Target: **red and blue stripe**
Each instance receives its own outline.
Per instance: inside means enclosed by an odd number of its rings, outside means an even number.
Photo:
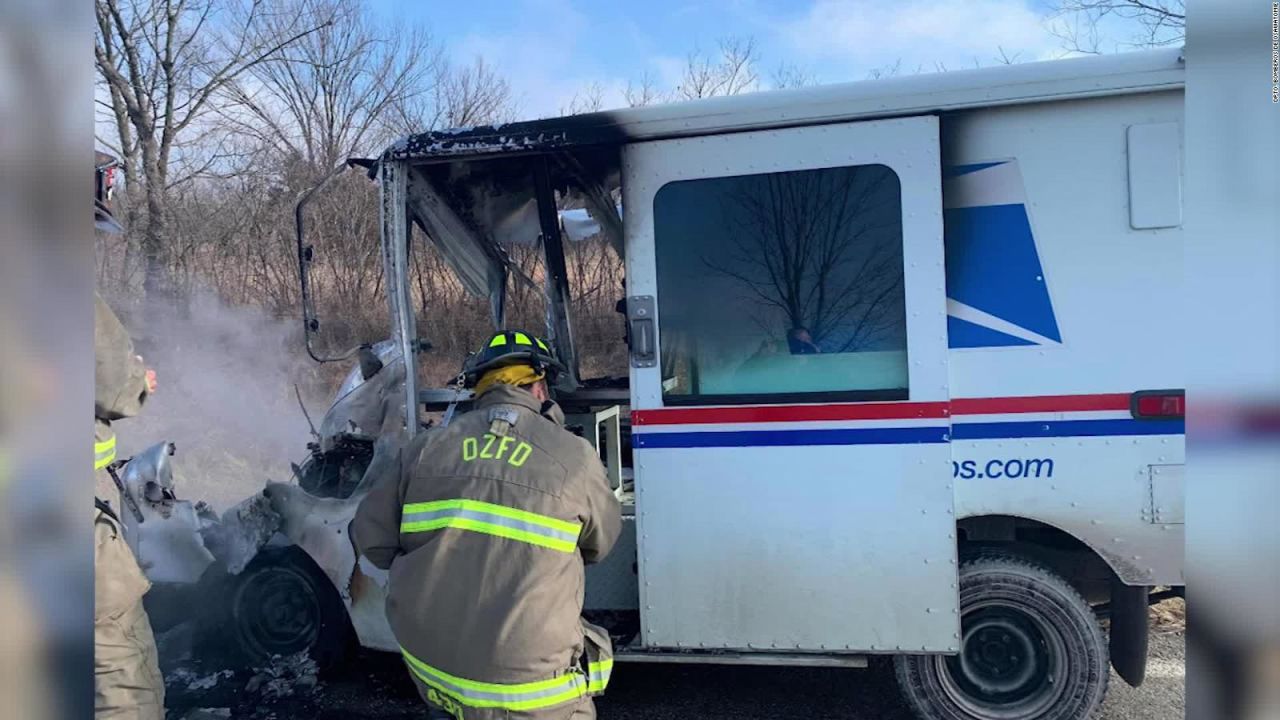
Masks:
[[[1132,394],[1106,394],[954,399],[948,402],[906,402],[744,406],[651,409],[632,411],[632,444],[636,448],[752,447],[943,443],[955,440],[1016,439],[1177,435],[1185,432],[1183,419],[1135,419],[1131,413]]]

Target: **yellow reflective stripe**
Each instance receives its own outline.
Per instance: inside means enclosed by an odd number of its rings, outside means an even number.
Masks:
[[[547,537],[533,533],[471,519],[454,517],[421,522],[402,523],[401,532],[405,533],[424,532],[446,528],[461,529],[511,539],[567,553],[575,551],[577,542]]]
[[[582,527],[580,524],[510,507],[481,501],[462,499],[445,500],[406,504],[402,509],[403,514],[426,512],[450,509],[460,509],[488,513],[544,526],[567,533],[579,533]]]
[[[558,688],[579,683],[581,677],[570,674],[535,682],[514,684],[490,683],[465,679],[449,674],[418,659],[402,647],[402,653],[411,664],[430,673],[459,688],[481,692],[516,694],[535,692]]]
[[[507,341],[505,334],[499,334],[492,338],[491,342],[489,343],[489,347],[496,347],[504,345],[508,342]]]
[[[521,332],[515,332],[514,337],[516,344],[525,345],[531,345],[533,344],[529,337],[525,334]]]
[[[613,659],[602,660],[602,661],[589,663],[588,692],[595,693],[604,691],[608,684],[611,675],[611,671],[614,663]]]
[[[550,352],[548,346],[539,338],[534,338],[538,347],[539,347],[545,351]]]
[[[114,435],[107,440],[99,442],[95,442],[94,448],[95,452],[95,460],[94,469],[99,470],[104,468],[112,463],[116,458],[116,439]]]
[[[401,648],[404,658],[416,676],[429,686],[468,706],[480,708],[492,707],[513,710],[531,710],[549,707],[580,698],[586,693],[585,683],[579,674],[568,674],[538,682],[515,684],[486,683],[453,676],[416,658],[405,649]]]

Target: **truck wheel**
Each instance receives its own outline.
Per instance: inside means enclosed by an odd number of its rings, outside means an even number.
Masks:
[[[899,656],[895,658],[896,677],[906,700],[920,718],[927,720],[1083,720],[1092,716],[1105,696],[1109,673],[1106,641],[1089,605],[1064,579],[1038,564],[1010,555],[985,553],[963,562],[959,574],[962,650],[957,656]]]
[[[221,594],[220,610],[211,620],[204,633],[226,651],[233,663],[246,667],[263,666],[275,655],[286,656],[306,651],[322,670],[331,667],[343,658],[353,635],[346,607],[329,579],[301,549],[294,547],[264,549],[239,575],[228,577]]]

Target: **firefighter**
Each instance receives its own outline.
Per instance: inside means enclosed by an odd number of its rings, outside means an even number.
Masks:
[[[95,491],[94,536],[95,543],[94,678],[95,718],[163,720],[164,714],[164,690],[153,633],[141,599],[150,586],[127,544],[119,513],[128,510],[108,471],[116,459],[116,439],[111,422],[137,414],[150,393],[155,391],[155,376],[135,353],[128,333],[110,307],[95,293],[94,339],[95,347],[95,425],[94,448]],[[113,159],[99,152],[96,158],[97,186],[94,217],[99,230],[120,232],[108,204]]]
[[[612,667],[612,649],[608,633],[580,618],[584,593],[584,566],[606,557],[620,532],[620,505],[607,483],[602,463],[590,444],[563,428],[564,416],[547,389],[561,367],[544,341],[524,332],[512,331],[494,334],[463,368],[464,383],[476,392],[475,409],[407,447],[399,474],[375,486],[359,508],[352,525],[352,538],[361,554],[391,574],[386,611],[408,669],[435,716],[465,720],[498,718],[587,720],[596,717],[592,697],[603,693]]]
[[[138,413],[148,395],[155,390],[154,373],[145,368],[121,322],[103,300],[95,294],[95,469],[97,477],[94,530],[95,542],[95,718],[164,718],[164,690],[155,642],[141,599],[150,586],[126,542],[119,513],[125,511],[125,498],[120,496],[106,472],[116,458],[116,440],[111,422]],[[117,496],[115,504],[102,499]]]

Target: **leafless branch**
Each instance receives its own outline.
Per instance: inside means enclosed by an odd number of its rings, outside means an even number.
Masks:
[[[662,94],[658,89],[656,80],[650,72],[646,71],[636,83],[629,81],[624,92],[624,98],[629,107],[641,107],[656,104],[662,102]]]
[[[812,72],[793,64],[783,63],[774,72],[772,77],[774,89],[784,89],[805,87],[817,84],[817,78]]]
[[[758,89],[758,75],[755,68],[759,60],[758,50],[754,38],[727,37],[719,41],[717,54],[709,56],[695,50],[688,55],[682,79],[674,94],[681,99],[692,99],[740,94]]]
[[[572,115],[597,112],[603,109],[604,103],[604,87],[598,82],[592,82],[577,92],[567,105],[560,107],[560,115]]]
[[[1115,22],[1115,27],[1107,29],[1121,32],[1123,28],[1140,28],[1126,40],[1113,42],[1118,47],[1157,47],[1178,44],[1185,40],[1186,14],[1184,0],[1057,0],[1052,6],[1053,21],[1049,30],[1058,37],[1067,51],[1094,54],[1102,52],[1102,38],[1114,34],[1104,31],[1104,27]]]

